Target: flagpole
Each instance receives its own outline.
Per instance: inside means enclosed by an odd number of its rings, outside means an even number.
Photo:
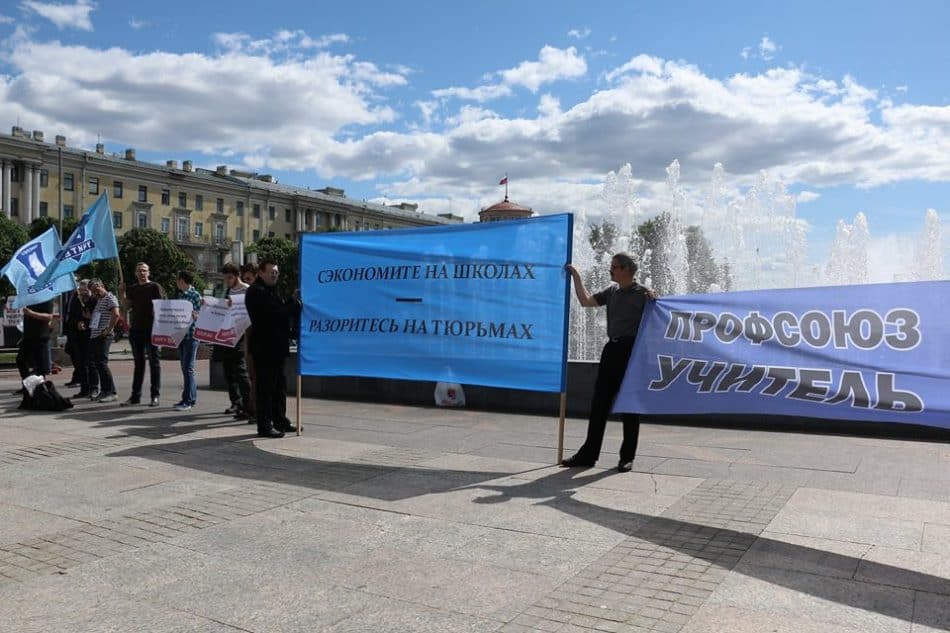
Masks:
[[[508,174],[506,171],[505,180],[505,200],[508,200]]]

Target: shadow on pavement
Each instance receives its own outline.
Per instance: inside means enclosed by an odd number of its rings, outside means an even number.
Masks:
[[[473,502],[487,504],[503,503],[515,498],[538,499],[538,504],[683,554],[729,571],[758,579],[824,600],[937,629],[950,630],[947,615],[931,610],[908,608],[907,603],[898,599],[881,599],[885,594],[897,590],[915,590],[944,596],[950,602],[950,579],[804,546],[788,543],[746,532],[675,519],[611,509],[575,499],[576,488],[599,480],[614,473],[603,471],[577,478],[577,471],[561,470],[545,477],[513,486],[483,485],[474,486],[497,494],[477,498]],[[756,564],[753,560],[740,564],[743,555],[753,547],[756,553],[768,557],[769,565]],[[867,591],[857,590],[855,582],[866,583]]]

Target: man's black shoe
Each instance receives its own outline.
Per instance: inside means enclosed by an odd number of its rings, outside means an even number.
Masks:
[[[284,433],[296,433],[297,429],[295,425],[289,424],[287,425],[275,425],[275,429]],[[303,428],[301,425],[301,431]]]
[[[272,438],[276,439],[284,437],[285,433],[272,428],[264,430],[259,429],[257,434],[259,437]]]
[[[627,461],[622,461],[618,462],[617,471],[621,473],[630,472],[633,466],[633,460]]]
[[[76,388],[81,386],[81,383],[77,381],[70,381],[63,386],[66,388]]]
[[[595,461],[584,459],[577,455],[563,460],[562,460],[561,464],[563,467],[574,468],[580,467],[587,468],[595,466]]]

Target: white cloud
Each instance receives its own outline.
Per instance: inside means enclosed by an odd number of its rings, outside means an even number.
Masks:
[[[744,59],[748,60],[757,58],[765,61],[769,61],[773,60],[775,56],[782,48],[767,36],[763,36],[759,42],[755,47],[749,46],[744,47],[740,52],[740,56]]]
[[[14,22],[14,18],[1,14],[0,15],[0,24],[10,24]]]
[[[293,54],[300,55],[314,49],[325,49],[334,44],[345,43],[351,41],[348,35],[341,33],[328,34],[313,38],[304,31],[299,29],[295,30],[283,29],[277,31],[270,37],[255,39],[245,32],[220,32],[212,35],[212,40],[222,52],[230,53],[263,54],[273,56]]]
[[[588,69],[583,56],[578,54],[576,48],[559,49],[549,46],[544,46],[540,51],[538,61],[526,61],[511,69],[499,72],[507,85],[527,87],[531,92],[536,92],[541,85],[562,79],[576,78],[584,75]]]
[[[804,190],[799,193],[796,197],[796,202],[800,204],[810,202],[815,200],[820,197],[820,193]]]
[[[500,77],[502,82],[482,85],[475,88],[459,87],[450,87],[432,91],[433,96],[440,98],[453,98],[483,102],[511,95],[513,87],[523,87],[534,93],[543,85],[564,79],[573,79],[586,75],[587,65],[583,55],[578,54],[577,48],[560,49],[545,45],[540,51],[538,61],[523,61],[518,66],[493,73],[486,73],[486,79]]]
[[[781,48],[767,36],[763,36],[758,46],[759,56],[764,60],[769,61],[773,59],[775,55]]]
[[[138,19],[133,17],[128,22],[129,26],[134,30],[139,30],[149,25],[147,21]]]
[[[34,0],[24,0],[21,5],[25,9],[34,13],[52,22],[61,30],[68,28],[74,28],[87,31],[93,30],[90,14],[96,7],[95,3],[90,0],[79,0],[74,4],[47,3]]]
[[[585,39],[590,36],[592,30],[588,27],[584,27],[583,29],[572,29],[568,31],[568,36],[577,39]]]
[[[7,74],[0,76],[0,122],[20,119],[26,128],[66,134],[72,144],[93,144],[99,131],[110,141],[145,150],[197,154],[195,162],[229,156],[227,162],[277,170],[313,170],[322,178],[382,179],[383,194],[396,198],[452,199],[473,209],[493,203],[501,161],[512,175],[512,199],[545,210],[591,208],[605,173],[631,162],[648,207],[665,185],[664,166],[679,158],[685,187],[704,186],[716,161],[727,165],[731,188],[754,183],[764,169],[800,192],[798,202],[807,202],[823,187],[846,184],[868,187],[905,180],[950,182],[950,106],[888,103],[853,77],[827,78],[791,66],[716,78],[687,63],[638,54],[604,73],[610,82],[580,100],[570,100],[547,83],[586,72],[586,63],[573,49],[542,51],[537,59],[491,75],[500,82],[474,88],[446,88],[416,102],[389,93],[409,84],[409,69],[312,48],[315,39],[298,30],[283,30],[261,40],[242,33],[217,34],[218,54],[152,52],[147,54],[32,41],[25,30],[8,40]],[[516,115],[475,105],[448,103],[449,96],[479,102],[513,93],[517,86],[541,91],[534,109],[525,106]],[[397,113],[397,102],[415,105]]]
[[[455,87],[433,90],[432,95],[438,99],[452,98],[482,102],[492,100],[512,94],[511,88],[505,85],[496,84],[498,85],[485,85],[474,88],[459,87]]]

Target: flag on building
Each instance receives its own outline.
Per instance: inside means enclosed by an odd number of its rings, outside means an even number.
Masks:
[[[498,184],[500,185],[504,185],[508,184],[508,177],[506,176],[500,180]]]
[[[76,284],[72,275],[61,276],[50,282],[38,283],[38,280],[48,268],[48,264],[53,261],[60,248],[60,239],[55,227],[51,227],[41,235],[26,243],[16,251],[11,259],[0,271],[0,277],[5,275],[16,288],[17,294],[13,299],[12,307],[17,308],[43,302],[76,288]]]
[[[103,193],[90,208],[86,210],[67,242],[56,253],[55,258],[35,282],[36,287],[45,284],[52,280],[72,273],[81,266],[92,261],[118,257],[118,249],[114,233],[112,213],[107,194]]]

